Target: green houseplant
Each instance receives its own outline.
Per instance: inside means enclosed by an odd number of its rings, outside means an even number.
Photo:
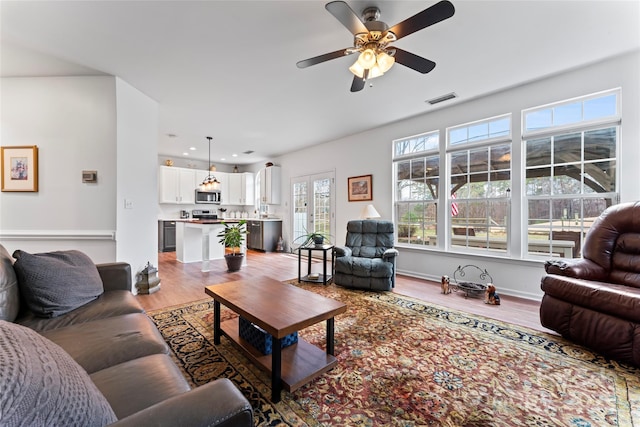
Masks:
[[[313,245],[320,246],[326,242],[330,242],[330,236],[323,233],[317,232],[308,232],[305,230],[306,233],[297,237],[297,238],[293,240],[293,245],[298,244],[303,247],[308,247],[309,245]]]
[[[244,256],[244,255],[241,251],[241,247],[245,240],[248,231],[246,227],[246,220],[241,220],[237,223],[233,224],[229,224],[223,221],[224,229],[216,236],[220,238],[219,243],[223,244],[226,247],[232,249],[230,253],[225,254],[225,258],[229,272],[231,272],[240,270]]]

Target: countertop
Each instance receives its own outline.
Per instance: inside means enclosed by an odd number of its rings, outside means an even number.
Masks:
[[[194,218],[184,219],[165,218],[163,219],[159,219],[159,221],[166,221],[185,222],[199,224],[213,224],[225,222],[226,223],[238,223],[242,219],[233,218],[209,220],[193,219]],[[244,220],[249,221],[282,221],[282,218],[244,218]]]

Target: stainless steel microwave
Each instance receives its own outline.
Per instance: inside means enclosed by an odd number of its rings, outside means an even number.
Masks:
[[[220,190],[206,190],[206,191],[195,189],[195,203],[200,204],[219,204],[222,202],[221,198],[221,194]]]

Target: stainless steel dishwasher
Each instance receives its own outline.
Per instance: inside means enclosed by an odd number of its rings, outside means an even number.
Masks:
[[[249,220],[247,223],[249,233],[247,243],[248,248],[268,252],[272,252],[276,251],[277,243],[278,239],[282,236],[282,221],[278,220]]]
[[[260,250],[264,250],[263,242],[262,225],[262,221],[253,220],[249,220],[247,224],[249,233],[248,238],[247,247],[251,249]]]

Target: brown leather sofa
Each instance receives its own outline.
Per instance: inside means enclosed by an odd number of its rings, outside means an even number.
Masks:
[[[590,348],[607,357],[640,367],[640,202],[616,204],[605,210],[596,220],[586,236],[582,250],[583,258],[550,260],[545,263],[546,275],[542,278],[541,287],[544,293],[540,308],[540,316],[542,325],[561,334],[565,338]]]
[[[193,389],[171,358],[167,344],[131,292],[131,268],[126,262],[97,265],[97,281],[102,283],[99,295],[91,301],[63,314],[50,317],[39,316],[27,308],[20,272],[5,249],[0,244],[0,360],[4,361],[0,369],[0,413],[6,425],[85,425],[152,426],[162,425],[191,426],[253,426],[253,413],[249,402],[228,379],[219,379]],[[55,278],[57,272],[44,271]]]

